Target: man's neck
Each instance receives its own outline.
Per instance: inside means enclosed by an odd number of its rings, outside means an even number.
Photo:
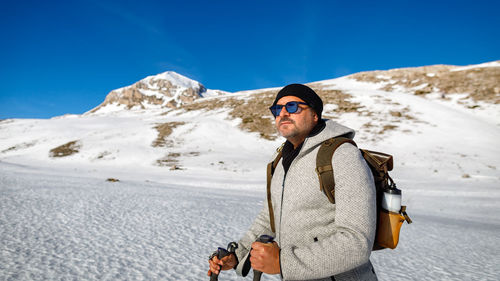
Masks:
[[[323,130],[325,126],[325,123],[322,119],[321,121],[316,123],[314,126],[307,134],[298,136],[299,135],[296,136],[287,138],[288,141],[292,144],[293,144],[294,148],[295,149],[303,143],[307,137],[316,135],[317,134]]]
[[[293,139],[291,138],[287,139],[293,146],[295,150],[301,143],[302,145],[303,141],[304,143],[305,137],[301,137],[303,138],[293,138]]]

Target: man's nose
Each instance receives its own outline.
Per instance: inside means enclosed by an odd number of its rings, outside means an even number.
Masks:
[[[286,106],[283,106],[281,110],[279,115],[280,117],[284,116],[288,116],[291,114],[286,110]]]

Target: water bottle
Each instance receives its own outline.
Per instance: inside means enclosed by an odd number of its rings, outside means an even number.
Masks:
[[[401,190],[395,187],[390,189],[384,190],[382,201],[382,208],[388,211],[392,212],[399,213],[401,209],[401,199],[402,197]]]

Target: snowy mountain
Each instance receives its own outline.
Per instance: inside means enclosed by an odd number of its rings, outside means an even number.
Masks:
[[[95,108],[89,111],[89,113],[97,113],[112,110],[119,110],[123,107],[128,109],[139,108],[143,109],[148,108],[159,107],[176,108],[202,97],[216,96],[224,93],[223,91],[213,90],[208,90],[200,83],[172,71],[168,71],[157,75],[147,77],[129,86],[117,89],[110,92],[106,97],[103,103]]]
[[[0,230],[0,239],[6,243],[0,250],[0,276],[14,276],[21,264],[29,264],[23,279],[29,279],[31,272],[41,272],[46,278],[109,279],[139,279],[198,280],[206,278],[206,255],[215,247],[239,237],[263,203],[265,184],[265,167],[273,152],[283,141],[273,128],[273,119],[268,108],[279,88],[251,90],[233,93],[206,89],[202,84],[173,72],[165,72],[110,92],[102,104],[82,115],[66,115],[47,119],[9,119],[0,121]],[[391,174],[403,192],[403,199],[415,224],[404,226],[400,244],[396,250],[375,252],[372,257],[380,280],[494,280],[499,278],[500,253],[490,245],[499,244],[500,215],[500,61],[462,67],[441,65],[365,72],[335,79],[309,83],[325,101],[323,117],[335,120],[356,130],[356,141],[360,147],[393,154],[396,167]],[[182,262],[175,258],[187,250],[193,254]],[[225,280],[243,280],[227,273]],[[221,210],[209,216],[206,210],[211,208]],[[88,251],[86,244],[97,244]],[[48,270],[44,262],[54,264]],[[27,221],[33,221],[33,226],[25,225]]]
[[[9,163],[31,163],[43,167],[86,167],[90,171],[119,167],[123,170],[144,166],[153,173],[162,173],[166,170],[184,168],[182,174],[201,171],[210,172],[214,165],[227,172],[250,173],[253,178],[255,171],[260,171],[269,154],[261,151],[271,151],[282,142],[274,129],[272,117],[267,109],[279,89],[264,89],[232,93],[207,89],[200,83],[173,72],[167,72],[145,78],[129,86],[111,91],[102,104],[82,115],[67,115],[45,120],[13,119],[0,122],[0,160]],[[497,133],[500,122],[500,65],[498,61],[469,67],[434,66],[359,73],[346,77],[310,83],[323,99],[325,104],[324,116],[349,125],[357,131],[357,140],[367,146],[399,152],[391,140],[409,139],[427,151],[432,142],[443,142],[442,147],[447,147],[448,142],[456,142],[457,150],[477,143],[460,143],[467,131],[458,130],[458,120],[492,126],[474,135],[486,135],[479,140],[493,149],[496,139],[488,136]],[[461,175],[474,175],[475,171],[462,168]],[[431,141],[427,141],[424,132],[433,131]],[[497,174],[492,168],[481,173]],[[401,151],[405,152],[406,143],[401,142]],[[477,132],[478,125],[470,129]],[[494,162],[484,165],[497,166]],[[453,134],[457,140],[449,140]],[[498,154],[487,153],[485,157]],[[442,135],[443,139],[435,138]]]

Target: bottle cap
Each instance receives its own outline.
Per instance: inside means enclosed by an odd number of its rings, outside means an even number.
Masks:
[[[383,191],[386,193],[397,195],[401,195],[401,190],[396,188],[392,189],[387,189]]]

